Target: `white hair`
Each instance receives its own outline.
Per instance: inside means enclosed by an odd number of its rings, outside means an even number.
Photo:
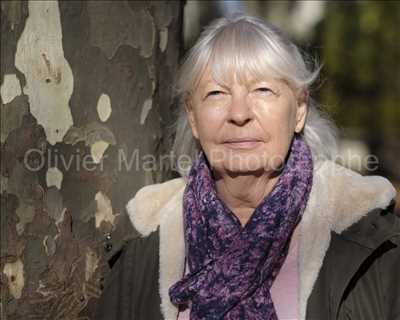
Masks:
[[[180,67],[175,86],[175,93],[179,99],[179,113],[175,128],[175,136],[173,151],[178,160],[177,170],[183,177],[188,175],[189,166],[180,165],[180,160],[183,155],[193,161],[201,148],[199,142],[193,137],[184,106],[186,97],[195,89],[206,67],[209,66],[214,79],[221,83],[227,83],[234,70],[239,82],[245,82],[248,75],[258,80],[264,80],[267,76],[284,81],[294,90],[302,90],[309,93],[310,87],[318,77],[320,68],[316,62],[300,52],[299,48],[280,30],[274,26],[258,18],[245,15],[237,15],[230,17],[225,17],[214,20],[201,34],[198,40],[188,53]],[[314,162],[322,160],[333,159],[337,152],[337,129],[331,119],[319,109],[313,99],[309,98],[308,109],[305,126],[302,133],[312,152]]]

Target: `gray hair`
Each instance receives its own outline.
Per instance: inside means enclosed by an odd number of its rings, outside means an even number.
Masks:
[[[198,40],[185,57],[180,67],[175,86],[175,93],[179,99],[179,113],[175,128],[175,138],[173,146],[173,151],[178,160],[177,164],[178,172],[184,177],[188,175],[189,166],[183,166],[180,160],[182,156],[189,157],[189,164],[194,160],[201,148],[197,140],[193,137],[184,106],[185,100],[196,87],[206,66],[209,65],[213,76],[218,82],[226,83],[234,69],[239,80],[244,82],[248,74],[259,80],[265,79],[266,75],[284,81],[294,90],[308,91],[319,75],[320,67],[315,61],[304,54],[302,55],[298,47],[280,30],[274,26],[258,18],[245,15],[237,15],[232,17],[225,17],[214,20],[201,34]],[[337,129],[333,122],[326,114],[322,112],[313,99],[309,98],[308,111],[305,126],[302,133],[312,152],[314,163],[324,160],[332,160],[337,154]]]

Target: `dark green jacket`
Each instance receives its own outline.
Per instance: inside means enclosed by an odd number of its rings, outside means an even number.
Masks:
[[[300,247],[300,303],[303,307],[300,312],[300,319],[328,320],[332,319],[385,320],[400,320],[400,218],[393,214],[394,202],[390,201],[395,193],[387,181],[379,177],[366,177],[331,166],[332,172],[326,169],[314,180],[312,193],[302,220]],[[114,258],[115,262],[105,284],[104,290],[97,308],[96,320],[135,320],[176,319],[176,309],[168,302],[167,287],[182,276],[182,245],[179,234],[182,230],[179,209],[181,200],[183,181],[175,180],[163,184],[144,188],[128,204],[127,208],[133,224],[143,236],[128,241]],[[358,189],[340,188],[349,183],[354,184]],[[330,195],[329,199],[323,199],[324,194]],[[331,181],[329,185],[324,183],[327,179]]]

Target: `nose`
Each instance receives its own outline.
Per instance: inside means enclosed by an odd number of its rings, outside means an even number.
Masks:
[[[228,120],[229,122],[238,126],[243,126],[245,125],[252,120],[253,115],[249,105],[244,95],[236,95],[238,96],[233,96],[229,110]]]

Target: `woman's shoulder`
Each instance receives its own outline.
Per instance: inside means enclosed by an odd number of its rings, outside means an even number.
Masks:
[[[164,214],[168,214],[168,211],[180,206],[182,202],[182,198],[186,183],[185,178],[177,178],[164,182],[145,186],[138,190],[134,197],[129,200],[126,206],[126,209],[131,222],[136,230],[143,236],[147,236],[152,232],[156,230],[159,225]]]
[[[343,300],[344,307],[356,314],[362,315],[367,305],[379,301],[383,311],[387,316],[375,318],[395,319],[395,315],[400,314],[400,274],[397,270],[400,270],[400,217],[394,213],[394,200],[387,208],[381,209],[377,208],[369,212],[354,224],[339,234],[333,231],[331,244],[325,262],[325,272],[323,278],[331,284],[334,297],[333,301],[339,302]],[[369,313],[365,318],[372,317]]]
[[[364,175],[343,166],[332,161],[323,161],[314,169],[313,185],[307,207],[307,219],[311,221],[318,219],[328,221],[332,229],[337,233],[341,233],[366,216],[373,216],[374,213],[389,207],[390,203],[396,198],[396,190],[389,180],[384,177],[375,175]]]
[[[160,297],[158,292],[159,256],[159,232],[156,231],[145,237],[134,237],[127,240],[122,247],[112,258],[109,262],[111,269],[105,279],[101,296],[96,309],[95,320],[126,320],[135,318],[139,311],[143,319],[161,319],[160,309],[154,307],[161,305]]]

